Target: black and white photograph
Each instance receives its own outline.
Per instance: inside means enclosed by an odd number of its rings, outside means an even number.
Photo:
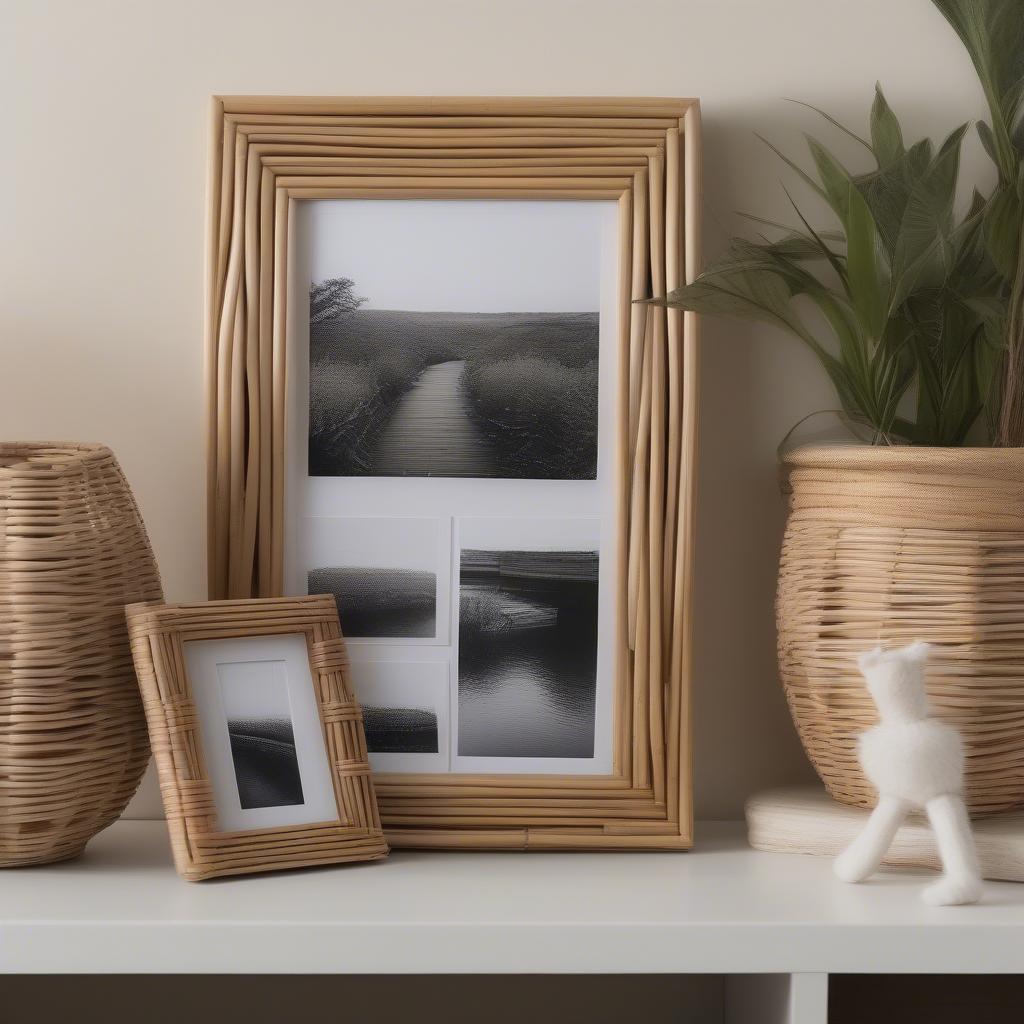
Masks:
[[[436,631],[436,600],[437,574],[431,571],[361,566],[332,566],[308,570],[308,594],[330,593],[335,597],[339,615],[346,635],[355,638],[434,638]]]
[[[544,480],[594,480],[597,474],[602,211],[587,203],[406,201],[321,201],[313,204],[309,317],[308,468],[311,477],[421,477]]]
[[[343,633],[348,640],[447,642],[448,634],[450,519],[340,517],[310,517],[304,524],[305,593],[330,594],[335,598]]]
[[[457,752],[460,757],[544,759],[588,759],[594,757],[597,688],[599,551],[595,549],[523,550],[463,548],[460,553],[459,578],[458,687],[458,727]]]
[[[438,714],[431,707],[409,706],[383,706],[366,703],[363,707],[364,725],[368,750],[374,753],[439,753]],[[415,705],[415,699],[404,702],[408,705]]]
[[[237,831],[337,820],[338,809],[309,662],[305,636],[289,634],[186,642],[184,646],[188,674],[202,729],[204,758],[215,801],[220,831]]]
[[[233,764],[240,805],[244,809],[298,805],[304,801],[285,676],[271,669],[249,665],[223,665],[220,671],[221,698],[224,706]]]
[[[449,762],[449,663],[439,655],[435,661],[403,659],[361,657],[357,652],[351,663],[353,685],[362,709],[367,748],[371,765],[375,770],[421,772],[447,771]]]

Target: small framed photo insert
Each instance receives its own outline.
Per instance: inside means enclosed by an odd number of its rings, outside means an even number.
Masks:
[[[326,594],[334,600],[349,647],[384,823],[393,846],[518,849],[686,849],[691,838],[689,683],[696,409],[696,318],[642,302],[691,280],[699,271],[699,111],[696,101],[670,99],[221,97],[213,105],[209,255],[211,596]]]
[[[141,604],[128,607],[133,654],[142,691],[178,871],[189,880],[291,867],[380,858],[387,853],[369,770],[360,710],[351,693],[347,659],[333,599],[312,597],[294,600],[259,600],[181,605]]]

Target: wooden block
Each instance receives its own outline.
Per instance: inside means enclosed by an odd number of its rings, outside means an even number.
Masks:
[[[750,798],[745,809],[748,841],[752,848],[765,851],[835,856],[850,842],[863,826],[869,812],[833,801],[820,786],[802,786],[765,791]],[[1024,808],[978,819],[972,822],[983,876],[991,880],[1024,881]],[[940,864],[930,827],[923,815],[913,815],[900,830],[884,861],[888,866],[939,868]]]

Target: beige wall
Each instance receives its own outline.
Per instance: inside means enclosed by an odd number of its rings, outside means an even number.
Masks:
[[[706,251],[713,256],[738,226],[736,208],[788,219],[779,164],[752,135],[757,130],[792,150],[816,118],[781,97],[806,99],[863,130],[874,81],[880,78],[911,134],[940,133],[983,110],[969,63],[927,0],[504,0],[272,0],[0,0],[0,93],[8,100],[0,152],[0,437],[99,439],[114,447],[135,487],[171,599],[204,597],[202,331],[204,171],[208,96],[213,93],[647,95],[700,96],[705,116]],[[744,323],[708,323],[703,349],[695,727],[696,808],[700,817],[737,817],[747,794],[766,785],[811,777],[781,698],[776,672],[771,602],[782,514],[776,483],[775,447],[797,418],[835,403],[811,359],[788,338]],[[132,812],[159,814],[157,792],[148,779]],[[973,141],[968,167],[982,165]]]

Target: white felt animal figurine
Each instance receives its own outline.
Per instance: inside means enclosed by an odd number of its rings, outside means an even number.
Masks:
[[[834,862],[835,874],[845,882],[861,882],[871,875],[879,866],[906,815],[913,809],[924,809],[932,826],[945,875],[924,890],[922,898],[931,905],[951,905],[977,902],[983,890],[973,838],[963,796],[964,747],[956,730],[930,717],[922,673],[929,647],[919,642],[905,648],[884,652],[879,647],[859,658],[859,665],[881,716],[881,723],[863,734],[860,743],[860,760],[865,773],[879,792],[878,803],[860,834]]]

